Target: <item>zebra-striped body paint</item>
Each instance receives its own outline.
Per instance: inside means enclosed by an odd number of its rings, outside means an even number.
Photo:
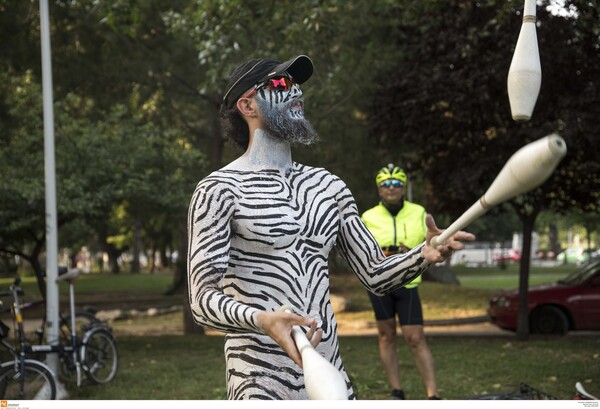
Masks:
[[[352,194],[341,180],[324,169],[309,167],[295,163],[286,171],[265,167],[250,170],[246,164],[247,156],[208,176],[199,183],[192,197],[189,212],[189,253],[188,263],[189,299],[194,318],[200,325],[226,332],[225,345],[228,399],[307,399],[302,371],[271,338],[261,333],[253,314],[258,310],[277,311],[286,303],[298,314],[314,317],[323,331],[322,340],[316,349],[340,370],[346,381],[349,399],[355,396],[342,362],[337,334],[337,325],[330,300],[329,285],[328,255],[335,246],[363,285],[370,291],[380,294],[391,291],[411,281],[429,266],[421,254],[422,245],[417,246],[408,253],[386,258],[362,222]]]

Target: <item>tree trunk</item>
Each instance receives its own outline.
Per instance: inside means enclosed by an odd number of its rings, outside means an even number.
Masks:
[[[528,286],[531,256],[532,234],[537,212],[531,214],[522,216],[523,226],[523,245],[520,260],[519,285],[518,310],[517,337],[521,340],[527,340],[529,337],[529,325],[528,302]]]
[[[214,118],[212,129],[211,138],[210,164],[211,170],[219,169],[222,165],[224,148],[226,140],[223,138],[218,120],[218,113]],[[217,109],[218,112],[218,106]]]
[[[550,223],[549,226],[549,236],[550,250],[554,253],[555,257],[560,251],[560,244],[558,240],[558,228],[556,223]]]
[[[161,246],[160,250],[160,254],[161,266],[164,268],[169,268],[171,264],[171,260],[170,259],[167,255],[167,250],[166,246]]]
[[[589,222],[584,222],[584,226],[586,234],[587,245],[587,249],[586,250],[589,254],[590,257],[593,250],[592,246],[591,233],[594,228],[594,226]]]
[[[115,249],[114,249],[109,244],[107,253],[109,258],[109,268],[111,273],[114,274],[119,274],[120,272],[120,267],[118,261],[118,257],[120,256],[120,252],[119,252]]]
[[[131,270],[132,273],[140,273],[141,269],[140,262],[140,254],[142,249],[141,228],[141,222],[137,218],[134,225],[134,238],[133,247],[132,251],[133,255]]]
[[[187,272],[187,250],[188,246],[187,229],[186,223],[180,223],[178,226],[178,234],[179,242],[178,257],[175,266],[173,280],[171,285],[165,292],[166,295],[171,295],[181,291],[183,296],[183,320],[184,334],[204,334],[204,328],[194,322],[189,302]]]
[[[157,246],[154,242],[151,247],[150,253],[147,257],[149,265],[149,269],[150,273],[155,273],[157,269],[157,266],[156,260],[155,256],[157,251]],[[158,268],[160,268],[159,264]]]
[[[41,239],[35,239],[35,244],[32,251],[30,255],[25,257],[32,267],[34,271],[36,277],[38,288],[40,292],[42,299],[46,300],[46,285],[44,269],[41,264],[39,258],[45,244],[45,237]]]
[[[204,334],[204,328],[196,323],[193,318],[190,306],[189,297],[187,273],[188,244],[187,227],[186,223],[181,223],[178,230],[180,247],[179,251],[179,255],[176,266],[184,292],[184,312],[183,317],[184,323],[184,334]]]
[[[121,253],[114,245],[107,242],[107,235],[105,231],[99,231],[98,234],[98,238],[102,251],[108,255],[109,272],[113,274],[120,274],[120,267],[118,263],[118,258]]]

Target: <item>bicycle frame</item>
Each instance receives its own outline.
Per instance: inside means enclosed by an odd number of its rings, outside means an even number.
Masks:
[[[54,398],[56,391],[56,384],[57,376],[44,362],[37,360],[27,358],[27,354],[31,352],[25,342],[25,337],[23,319],[19,297],[19,294],[22,290],[15,283],[9,288],[14,301],[12,307],[14,317],[17,329],[17,333],[18,347],[16,347],[4,339],[8,334],[8,328],[3,324],[7,331],[3,332],[0,343],[5,346],[14,358],[12,361],[7,361],[0,364],[0,368],[6,368],[14,365],[16,375],[18,373],[19,391],[19,396],[23,395],[25,388],[27,367],[40,367],[52,377],[51,388],[53,390],[52,395]]]
[[[76,335],[74,303],[74,293],[73,284],[70,282],[71,331],[68,344],[56,343],[58,344],[28,344],[26,340],[24,328],[20,297],[20,289],[16,284],[11,285],[10,289],[13,299],[13,313],[17,327],[17,331],[18,349],[10,347],[19,358],[21,365],[27,354],[36,353],[55,353],[59,355],[72,354],[72,359],[75,364],[76,372],[77,386],[79,387],[82,381],[80,360],[77,354],[80,346],[79,341]]]
[[[2,339],[2,344],[6,346],[15,357],[15,366],[21,361],[21,369],[25,359],[34,353],[49,354],[59,354],[62,372],[68,376],[76,376],[77,387],[81,386],[84,374],[93,384],[103,384],[111,381],[116,374],[118,363],[118,354],[115,340],[109,327],[88,313],[79,314],[75,310],[75,300],[74,287],[76,279],[81,271],[75,269],[59,275],[58,281],[67,281],[69,285],[69,307],[70,311],[67,317],[60,315],[60,338],[55,340],[47,340],[44,344],[44,325],[36,331],[38,342],[31,343],[26,340],[23,319],[22,311],[29,304],[22,304],[21,298],[23,291],[19,285],[20,279],[16,278],[9,292],[0,292],[0,295],[12,295],[13,303],[11,308],[16,330],[17,341],[12,345]],[[82,325],[77,321],[80,317],[84,320]],[[57,379],[57,374],[52,374],[53,378]]]
[[[73,361],[76,367],[76,372],[77,386],[81,386],[81,365],[77,355],[78,351],[78,341],[76,333],[75,304],[74,284],[79,273],[79,270],[74,270],[56,278],[57,283],[62,280],[68,281],[69,287],[69,297],[71,329],[70,339],[71,343],[70,347],[72,355]],[[66,348],[65,352],[69,352]]]

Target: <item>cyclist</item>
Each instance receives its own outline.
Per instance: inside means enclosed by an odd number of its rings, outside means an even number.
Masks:
[[[417,286],[421,281],[421,275],[407,285],[383,296],[378,296],[368,292],[376,317],[380,357],[392,390],[391,399],[405,399],[404,392],[401,387],[397,351],[396,314],[400,323],[404,340],[409,345],[416,365],[425,385],[428,399],[439,399],[436,382],[433,357],[424,336],[422,308]],[[386,255],[406,252],[424,241],[427,230],[425,223],[426,211],[422,206],[405,200],[406,173],[399,167],[390,164],[377,172],[376,180],[380,201],[378,205],[364,212],[361,218]]]

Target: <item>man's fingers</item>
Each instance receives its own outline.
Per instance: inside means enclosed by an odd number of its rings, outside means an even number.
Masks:
[[[433,217],[431,214],[427,214],[425,220],[427,229],[431,232],[432,232],[436,234],[442,233],[441,232],[437,226]]]
[[[305,335],[313,347],[316,347],[321,340],[323,332],[323,330],[317,327],[317,321],[311,317],[304,317],[293,313],[288,308],[282,318],[283,318],[289,331],[289,336],[284,340],[277,340],[278,343],[296,364],[302,367],[302,358],[300,353],[293,338],[292,331],[292,327],[296,326],[303,327],[308,327],[308,331]],[[291,342],[288,344],[288,340]]]
[[[319,328],[315,333],[313,337],[308,339],[310,339],[310,342],[313,347],[315,349],[320,342],[323,334],[323,330]]]
[[[473,234],[462,231],[460,231],[454,234],[443,243],[440,244],[435,247],[431,246],[431,240],[432,238],[440,235],[443,231],[438,228],[431,214],[427,214],[425,220],[427,228],[426,239],[426,245],[423,251],[426,259],[431,262],[438,263],[443,261],[451,257],[454,251],[462,250],[464,248],[463,241],[474,241],[475,237]]]
[[[453,235],[452,238],[456,241],[471,241],[475,240],[475,236],[474,234],[463,231],[459,231]]]
[[[314,334],[317,329],[316,323],[314,320],[313,322],[309,327],[309,329],[306,335],[309,340],[312,339],[312,338]]]

